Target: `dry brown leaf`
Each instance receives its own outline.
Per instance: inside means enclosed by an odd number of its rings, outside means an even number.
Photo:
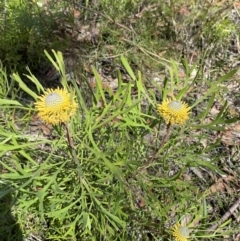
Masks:
[[[210,110],[211,115],[217,116],[216,115],[221,111],[217,108],[216,107],[216,106],[213,106]]]
[[[235,125],[225,131],[224,132],[221,137],[222,138],[222,142],[224,145],[231,146],[240,146],[240,124],[238,123],[235,124]]]
[[[237,233],[236,239],[235,237],[234,241],[240,241],[240,233],[238,235]]]
[[[215,184],[212,185],[209,189],[210,193],[213,194],[218,193],[216,192],[221,192],[225,191],[230,194],[232,194],[233,191],[232,188],[229,187],[228,182],[233,180],[234,178],[234,176],[226,176],[228,177],[221,178],[217,180]]]
[[[239,9],[240,9],[240,2],[236,1],[233,3],[234,7],[235,7]]]
[[[187,6],[182,6],[180,10],[179,11],[180,15],[181,15],[185,16],[190,14],[189,7]]]
[[[37,132],[41,131],[45,136],[50,136],[52,132],[52,127],[51,125],[47,125],[42,122],[37,115],[34,115],[32,118],[31,123],[30,121],[31,131]]]
[[[141,196],[137,201],[137,205],[139,208],[143,208],[145,205],[145,201]]]
[[[186,174],[182,174],[183,179],[186,181],[191,181],[191,179],[192,179],[190,175]]]
[[[185,78],[186,76],[185,72],[183,70],[179,70],[178,75],[179,78]]]

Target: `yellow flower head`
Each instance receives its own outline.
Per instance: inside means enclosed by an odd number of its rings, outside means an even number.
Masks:
[[[174,225],[172,232],[172,234],[175,238],[176,241],[188,241],[189,235],[189,230],[186,226],[182,226],[179,224],[175,224],[177,225]]]
[[[74,98],[71,98],[70,94],[67,90],[58,88],[56,89],[47,89],[44,95],[40,96],[39,99],[35,104],[36,107],[38,111],[38,116],[44,121],[48,124],[52,124],[55,125],[60,123],[69,121],[70,117],[74,115],[76,112],[77,108],[77,104],[74,100]]]
[[[167,124],[171,123],[169,124],[173,125],[174,124],[178,124],[182,125],[186,122],[189,117],[189,112],[190,108],[187,105],[187,104],[178,100],[174,100],[166,99],[159,105],[158,106],[158,111],[160,115],[164,118]]]

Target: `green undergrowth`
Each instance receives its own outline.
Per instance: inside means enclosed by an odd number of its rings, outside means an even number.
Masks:
[[[32,70],[44,66],[45,62],[43,53],[44,49],[55,49],[71,55],[74,61],[95,63],[107,58],[116,63],[120,54],[125,54],[131,64],[141,70],[144,75],[147,69],[159,72],[159,62],[167,62],[170,57],[179,59],[183,56],[190,58],[213,61],[219,68],[223,68],[229,56],[227,51],[232,42],[236,42],[239,36],[239,28],[231,14],[232,3],[203,2],[198,0],[191,1],[187,4],[181,0],[174,2],[158,1],[154,0],[146,2],[141,0],[133,1],[122,1],[118,4],[114,4],[115,1],[108,0],[94,1],[84,1],[80,3],[65,0],[57,1],[48,1],[47,5],[43,5],[45,1],[33,1],[19,0],[9,1],[5,0],[0,6],[0,16],[2,20],[2,33],[0,37],[0,52],[2,63],[10,70],[15,69],[23,71],[26,66],[30,66]],[[80,36],[87,33],[91,36],[87,39]],[[96,29],[98,33],[95,37]]]
[[[41,240],[173,240],[171,229],[176,222],[190,227],[191,240],[218,240],[238,232],[229,219],[212,231],[208,230],[217,220],[210,215],[212,196],[208,189],[210,184],[191,174],[192,167],[199,171],[203,168],[216,177],[224,175],[217,156],[212,156],[212,152],[219,146],[219,141],[211,139],[210,131],[222,130],[226,124],[235,122],[236,118],[229,119],[227,101],[223,104],[218,114],[212,117],[209,110],[213,104],[215,95],[221,91],[222,84],[231,79],[236,71],[234,70],[215,80],[203,80],[209,89],[197,99],[193,95],[202,85],[197,74],[194,79],[189,77],[194,68],[190,68],[186,62],[182,63],[187,77],[183,79],[178,78],[178,64],[173,61],[167,66],[170,78],[166,78],[162,86],[156,84],[155,88],[161,93],[161,100],[171,95],[186,102],[191,108],[190,120],[183,126],[171,126],[169,136],[158,151],[160,144],[166,135],[167,127],[164,121],[157,112],[158,101],[154,91],[145,87],[140,70],[134,73],[126,57],[121,56],[120,60],[130,79],[127,83],[123,82],[121,72],[118,73],[118,88],[114,91],[102,87],[98,71],[92,66],[92,72],[97,83],[91,97],[91,106],[87,107],[81,91],[73,80],[69,85],[66,79],[62,53],[54,51],[50,53],[45,52],[51,62],[61,74],[63,87],[75,94],[79,106],[77,114],[67,125],[68,136],[65,125],[54,126],[49,135],[45,136],[35,131],[29,131],[29,124],[36,112],[33,104],[27,105],[17,101],[8,99],[4,91],[0,100],[1,107],[0,146],[1,189],[0,194],[1,202],[5,207],[4,215],[12,214],[10,229],[6,230],[6,221],[1,220],[1,233],[11,233],[18,226],[22,236],[29,237],[36,237]],[[44,88],[32,74],[27,77],[36,85],[37,93],[28,88],[16,72],[12,77],[27,94],[36,100]],[[158,152],[154,160],[149,161],[156,149]],[[200,145],[203,139],[207,141],[207,146]],[[211,122],[205,120],[211,115]],[[69,137],[73,143],[69,143]]]

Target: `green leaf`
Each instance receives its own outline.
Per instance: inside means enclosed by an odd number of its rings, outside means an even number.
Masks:
[[[29,173],[24,175],[20,175],[20,174],[16,172],[14,173],[5,173],[0,175],[0,177],[4,179],[8,179],[19,180],[28,178],[32,176],[32,173]]]
[[[47,57],[53,65],[58,72],[60,72],[60,68],[49,54],[45,49],[44,52]],[[55,58],[57,54],[56,53],[53,49],[52,51],[52,53],[53,51]]]
[[[10,151],[17,150],[19,149],[28,147],[33,146],[37,146],[38,144],[42,144],[47,142],[51,142],[46,140],[45,141],[33,142],[34,143],[19,144],[15,146],[13,145],[5,144],[2,146],[0,146],[0,151],[6,151],[4,152]]]
[[[12,192],[13,191],[15,190],[11,187],[9,186],[8,186],[6,187],[5,188],[0,190],[0,199],[1,199],[5,196]]]
[[[228,73],[220,78],[215,82],[212,82],[210,85],[210,86],[205,94],[195,102],[192,106],[192,108],[197,105],[205,99],[210,95],[214,93],[217,93],[218,92],[220,88],[219,85],[226,80],[227,80],[231,77],[236,73],[237,69],[236,69],[234,70],[233,70]]]
[[[42,85],[38,80],[31,72],[29,68],[27,66],[27,69],[30,74],[30,75],[25,74],[25,76],[33,82],[37,88],[38,94],[41,94],[39,93],[44,92],[44,89]]]
[[[44,207],[44,199],[47,194],[48,196],[48,192],[47,191],[52,184],[53,180],[53,178],[56,178],[54,177],[52,178],[48,178],[48,182],[47,183],[42,189],[37,192],[37,196],[39,200],[39,209],[42,221],[43,219],[44,221],[44,216],[45,212]]]
[[[132,79],[132,80],[136,80],[137,79],[134,73],[127,60],[122,54],[121,57],[121,61],[124,67],[125,68]]]
[[[93,72],[95,77],[97,88],[95,89],[97,89],[96,104],[100,101],[103,101],[103,105],[106,106],[107,104],[107,103],[104,92],[102,84],[102,82],[98,73],[94,66],[91,66]],[[100,96],[98,94],[99,92]]]
[[[19,84],[20,88],[30,95],[31,96],[36,100],[38,99],[38,95],[35,93],[29,88],[27,86],[22,80],[20,76],[18,75],[20,74],[16,74],[14,72],[12,76]]]
[[[202,161],[198,160],[194,162],[189,162],[188,165],[192,167],[196,167],[201,166],[207,167],[213,171],[217,171],[218,172],[222,175],[227,175],[216,166],[212,164],[208,161]]]
[[[209,101],[208,100],[208,104],[205,110],[197,116],[194,120],[196,121],[200,119],[202,119],[201,124],[206,118],[206,117],[208,114],[210,110],[210,109],[212,106],[215,99],[215,92],[211,97]]]
[[[4,99],[0,99],[0,105],[7,105],[8,106],[9,105],[22,106],[22,104],[15,100]]]

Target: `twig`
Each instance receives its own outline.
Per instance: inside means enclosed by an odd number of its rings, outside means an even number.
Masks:
[[[239,12],[237,6],[238,5],[239,7],[239,3],[235,2],[234,4],[233,2],[233,6],[235,10],[238,15],[239,18],[240,16]]]
[[[30,234],[30,237],[37,241],[42,241],[42,239],[40,239],[34,235],[32,234]]]
[[[140,171],[141,171],[148,167],[150,163],[154,160],[161,149],[165,143],[168,138],[170,134],[171,126],[170,122],[167,126],[167,128],[166,133],[161,142],[158,148],[155,152],[144,164],[140,169]]]
[[[240,205],[240,197],[230,208],[221,218],[216,224],[212,225],[209,229],[209,231],[215,231],[218,227],[219,226],[231,216],[234,212]]]

